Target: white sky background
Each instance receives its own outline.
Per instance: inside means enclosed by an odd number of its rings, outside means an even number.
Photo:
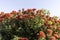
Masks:
[[[2,11],[7,12],[11,12],[12,10],[16,10],[16,11],[23,8],[27,9],[30,8],[42,9],[43,8],[49,10],[50,10],[51,14],[51,16],[57,15],[55,16],[60,16],[60,0],[0,0],[0,13]]]

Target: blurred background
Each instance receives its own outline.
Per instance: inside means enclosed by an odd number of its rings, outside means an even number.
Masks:
[[[49,10],[51,12],[51,16],[58,16],[59,18],[60,14],[60,0],[0,0],[0,12],[4,11],[5,12],[11,12],[13,10],[19,11],[18,10],[23,8],[26,9],[31,8],[42,9],[43,8]]]

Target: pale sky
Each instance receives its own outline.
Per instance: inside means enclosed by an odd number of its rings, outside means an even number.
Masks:
[[[11,12],[12,10],[16,10],[16,11],[23,8],[27,9],[30,8],[42,9],[43,8],[49,10],[50,10],[51,14],[51,16],[57,15],[55,16],[60,16],[60,0],[0,0],[0,13],[2,11],[7,12]]]

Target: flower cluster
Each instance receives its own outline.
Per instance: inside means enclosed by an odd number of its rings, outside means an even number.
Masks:
[[[50,16],[50,12],[47,10],[43,9],[37,10],[34,8],[33,9],[29,9],[25,10],[24,9],[16,11],[11,11],[13,12],[7,13],[1,12],[0,15],[0,33],[2,38],[0,39],[3,40],[13,40],[14,38],[14,36],[18,36],[19,37],[18,40],[60,40],[60,18],[59,20],[57,16],[52,17]]]

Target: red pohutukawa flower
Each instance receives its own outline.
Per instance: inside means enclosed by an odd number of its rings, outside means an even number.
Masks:
[[[47,29],[47,32],[49,36],[51,36],[53,31],[51,29]]]
[[[25,18],[21,15],[20,15],[16,18],[20,19],[24,19]]]
[[[39,37],[41,37],[45,38],[46,36],[44,32],[42,31],[39,32]]]
[[[60,27],[59,27],[56,29],[60,31]]]
[[[33,17],[35,16],[30,16],[31,19],[35,18]]]
[[[58,38],[59,37],[58,34],[54,34],[54,37]]]
[[[55,40],[57,39],[53,36],[49,39],[51,40]]]
[[[0,18],[0,22],[2,22],[4,19],[5,18]]]
[[[22,15],[26,18],[30,18],[28,17],[31,15],[27,14]]]
[[[13,14],[7,13],[3,16],[5,16],[5,18],[10,18],[14,16]]]
[[[55,32],[54,35],[57,39],[59,37],[58,32]]]
[[[33,12],[33,9],[28,9],[27,11],[29,12]]]
[[[59,34],[58,39],[60,39],[60,35]]]
[[[60,19],[58,21],[60,24]]]
[[[56,33],[55,31],[54,36],[59,39],[60,39],[60,36],[57,31]]]

